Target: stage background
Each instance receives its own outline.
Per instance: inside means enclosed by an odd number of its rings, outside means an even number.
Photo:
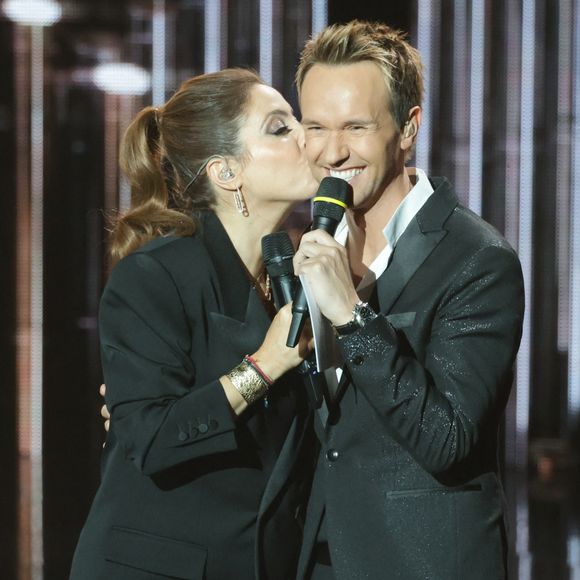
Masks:
[[[419,0],[377,3],[306,0],[35,0],[0,1],[0,392],[0,579],[66,579],[73,548],[97,485],[103,435],[98,387],[101,381],[96,318],[99,298],[108,273],[104,213],[128,205],[128,188],[117,168],[117,141],[131,118],[143,105],[162,103],[186,77],[228,66],[254,67],[298,109],[292,77],[303,41],[326,24],[356,18],[379,19],[407,31],[413,44],[421,50],[426,64],[427,99],[415,163],[432,174],[450,177],[464,202],[503,232],[519,253],[524,267],[528,307],[517,373],[503,431],[502,457],[512,518],[513,572],[523,579],[579,578],[580,548],[577,501],[573,493],[578,453],[578,415],[580,408],[580,54],[580,0]]]

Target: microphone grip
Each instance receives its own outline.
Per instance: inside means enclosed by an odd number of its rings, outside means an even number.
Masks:
[[[293,348],[297,345],[300,336],[307,318],[308,314],[306,310],[300,311],[293,309],[293,314],[291,324],[288,335],[286,346]]]
[[[323,399],[323,394],[325,389],[324,374],[317,371],[315,353],[311,353],[307,359],[303,360],[297,369],[302,379],[309,408],[316,409],[320,407]],[[277,310],[286,304],[292,301],[296,286],[296,279],[290,271],[282,274],[279,273],[271,274],[272,290],[275,306]],[[303,295],[303,311],[306,312],[307,308],[306,302]],[[301,326],[303,327],[306,317],[304,315]],[[299,332],[295,335],[299,337],[302,329],[301,327]],[[294,323],[294,316],[291,322]]]
[[[309,315],[307,302],[305,293],[302,286],[299,284],[292,306],[292,312],[293,316],[286,344],[289,347],[294,348],[297,344],[305,323]]]
[[[280,310],[285,305],[292,301],[293,294],[294,294],[296,285],[295,282],[295,278],[293,274],[289,275],[285,275],[271,276],[273,299],[274,297],[274,303],[276,310]]]

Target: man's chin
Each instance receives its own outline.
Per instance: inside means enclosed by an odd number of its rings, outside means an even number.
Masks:
[[[374,195],[364,191],[353,189],[353,203],[351,207],[354,212],[361,213],[365,213],[372,209],[376,204],[382,197],[382,192]]]

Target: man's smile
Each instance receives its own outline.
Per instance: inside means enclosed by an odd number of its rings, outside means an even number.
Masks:
[[[365,168],[351,168],[349,169],[340,170],[334,169],[330,169],[330,176],[339,178],[349,182],[357,175],[361,173]]]

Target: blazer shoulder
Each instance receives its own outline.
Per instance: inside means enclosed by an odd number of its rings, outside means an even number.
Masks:
[[[185,350],[189,342],[191,324],[199,314],[200,296],[212,291],[211,274],[208,267],[199,265],[206,259],[202,243],[194,237],[169,236],[153,240],[120,260],[112,270],[100,300],[99,317],[102,340],[111,334],[111,328],[116,329],[128,316],[134,323],[136,319],[147,320],[147,324],[161,328],[171,328],[173,333],[183,344]]]
[[[127,275],[134,275],[137,271],[141,271],[143,275],[158,275],[164,272],[177,282],[194,277],[198,281],[204,279],[203,272],[209,272],[211,261],[208,253],[200,236],[195,234],[187,237],[171,236],[165,236],[152,240],[125,257],[116,264],[111,273],[111,281],[119,278],[123,278]]]
[[[465,250],[471,253],[488,248],[496,248],[497,250],[504,251],[517,257],[516,252],[502,234],[492,225],[471,210],[459,204],[451,214],[445,228],[451,233],[454,241],[461,243]]]
[[[147,254],[167,267],[180,266],[187,264],[191,267],[193,261],[201,260],[209,258],[208,253],[200,235],[197,232],[190,236],[166,236],[154,239],[135,251],[135,254]]]

